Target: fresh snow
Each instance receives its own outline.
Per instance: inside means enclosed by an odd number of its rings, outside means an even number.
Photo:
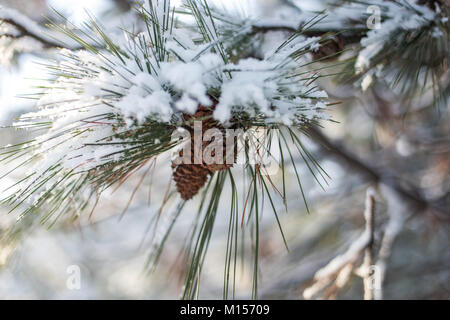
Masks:
[[[215,105],[214,118],[227,125],[235,112],[243,112],[263,119],[267,122],[288,125],[300,125],[311,120],[328,119],[324,101],[327,97],[325,92],[317,89],[311,80],[312,75],[304,65],[309,61],[303,56],[295,62],[290,56],[298,50],[317,50],[319,38],[296,37],[287,45],[280,48],[281,41],[265,45],[265,57],[260,60],[249,58],[230,63],[216,50],[218,46],[207,43],[196,44],[192,40],[199,35],[185,27],[174,29],[172,33],[165,36],[165,47],[169,53],[162,57],[149,48],[151,41],[147,33],[143,32],[133,36],[128,34],[120,38],[114,35],[114,44],[128,54],[119,57],[112,51],[91,52],[86,50],[61,50],[60,59],[54,67],[59,75],[37,103],[39,110],[23,115],[16,123],[16,127],[32,127],[37,123],[51,121],[49,128],[28,145],[31,151],[29,155],[35,164],[29,170],[36,177],[49,176],[49,170],[59,165],[61,169],[54,177],[43,184],[42,189],[47,189],[69,172],[75,173],[86,172],[101,165],[119,160],[128,146],[126,141],[118,141],[115,136],[119,118],[130,129],[144,124],[149,120],[174,124],[182,113],[194,113],[199,105],[208,106]],[[222,41],[225,46],[231,44],[220,34],[213,34],[217,41]],[[246,26],[241,32],[249,32],[250,21],[238,20]],[[17,185],[11,192],[26,187],[26,183]],[[68,180],[76,182],[76,174]],[[213,98],[211,92],[219,94]]]

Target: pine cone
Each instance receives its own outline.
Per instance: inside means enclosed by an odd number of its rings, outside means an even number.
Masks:
[[[185,128],[191,133],[191,139],[190,143],[191,147],[191,164],[171,164],[174,169],[173,178],[176,184],[177,189],[180,194],[182,199],[187,200],[193,198],[206,183],[209,175],[211,175],[215,172],[225,170],[233,166],[234,165],[225,163],[226,155],[226,133],[225,128],[212,118],[214,107],[210,108],[200,106],[194,115],[184,115],[185,122],[192,122]],[[208,129],[215,128],[219,129],[222,132],[224,156],[223,154],[224,163],[218,163],[206,164],[203,159],[201,164],[194,164],[194,156],[195,152],[199,152],[203,156],[205,148],[213,141],[203,141],[203,135],[202,138],[201,150],[195,150],[193,123],[195,121],[202,121],[202,133],[204,134]],[[237,154],[237,144],[235,140],[234,156],[234,160],[236,160]],[[180,151],[180,157],[184,156],[183,155],[182,151]]]
[[[344,40],[340,35],[336,35],[335,37],[329,39],[321,45],[317,51],[313,52],[312,53],[313,58],[315,61],[320,59],[324,61],[332,60],[332,59],[336,58],[336,55],[344,50]]]
[[[181,164],[177,166],[173,176],[177,189],[180,194],[182,199],[188,200],[194,197],[205,184],[208,180],[208,176],[212,173],[209,169],[201,165],[195,164]]]

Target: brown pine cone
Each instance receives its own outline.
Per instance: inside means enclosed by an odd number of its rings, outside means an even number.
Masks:
[[[177,189],[180,194],[182,199],[188,200],[194,197],[205,184],[208,180],[208,176],[212,173],[209,169],[201,165],[191,164],[181,164],[177,166],[173,176]]]
[[[233,164],[226,164],[226,133],[225,128],[212,118],[214,107],[208,108],[200,106],[194,115],[184,115],[184,118],[187,123],[186,129],[191,133],[191,164],[172,164],[174,171],[173,177],[178,191],[183,199],[186,200],[193,198],[206,183],[209,175],[211,175],[215,172],[225,170],[233,166]],[[216,128],[221,131],[223,139],[223,157],[224,163],[215,163],[209,164],[205,163],[203,156],[205,149],[212,141],[203,141],[203,135],[201,149],[203,150],[195,150],[194,137],[194,121],[202,121],[202,135],[209,129]],[[194,164],[194,155],[196,151],[202,155],[202,164]],[[234,158],[236,161],[237,153],[237,144],[235,140]],[[180,151],[180,157],[183,156],[182,151]]]
[[[344,43],[343,38],[339,35],[337,35],[332,38],[329,39],[325,42],[321,44],[321,45],[316,52],[311,52],[314,60],[318,60],[322,59],[322,61],[332,60],[332,59],[336,58],[337,54],[343,51],[345,46]]]

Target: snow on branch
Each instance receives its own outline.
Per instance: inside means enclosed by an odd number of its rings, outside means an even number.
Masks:
[[[389,219],[381,243],[378,255],[378,260],[376,264],[376,268],[377,272],[375,281],[379,284],[379,290],[374,290],[374,299],[379,300],[383,299],[382,285],[384,281],[386,272],[388,259],[391,255],[393,245],[398,235],[401,231],[408,216],[406,212],[407,208],[399,195],[386,186],[381,185],[381,192],[388,202],[388,209]]]
[[[124,173],[134,169],[127,164],[133,154],[138,162],[145,163],[149,158],[158,156],[174,147],[170,140],[172,132],[198,110],[199,106],[211,109],[211,117],[226,128],[244,122],[266,126],[303,126],[327,119],[327,94],[315,84],[319,74],[311,72],[306,66],[310,64],[307,54],[318,45],[318,40],[297,35],[280,39],[265,46],[266,54],[262,60],[245,56],[247,39],[253,46],[262,44],[232,32],[237,26],[247,32],[245,20],[235,17],[232,23],[211,13],[206,5],[198,7],[198,3],[192,0],[186,10],[198,23],[188,27],[176,24],[179,13],[168,6],[168,2],[154,1],[149,8],[143,8],[139,17],[142,24],[148,26],[147,30],[139,33],[110,34],[93,19],[79,33],[67,28],[56,26],[61,33],[77,42],[84,50],[61,49],[60,59],[49,69],[56,77],[40,96],[37,105],[38,111],[23,115],[13,124],[17,128],[28,129],[36,126],[44,126],[45,131],[35,140],[11,151],[18,152],[24,149],[20,156],[29,157],[31,178],[14,187],[28,191],[21,194],[10,188],[12,202],[19,201],[31,203],[30,211],[49,203],[50,192],[38,193],[28,185],[44,179],[38,187],[47,190],[67,187],[80,182],[77,201],[70,201],[70,210],[82,211],[93,195],[89,178],[93,181],[101,174],[105,175],[105,186],[117,180],[117,174],[110,168],[120,168]],[[10,20],[11,15],[5,11],[2,18]],[[65,209],[62,205],[51,207],[56,211]],[[203,37],[202,42],[192,40]],[[78,181],[80,176],[87,180]],[[69,198],[61,199],[69,203]],[[98,170],[95,175],[89,173]]]
[[[364,213],[364,217],[366,221],[366,225],[364,231],[350,246],[343,254],[339,255],[332,260],[324,267],[316,272],[314,276],[314,283],[303,291],[303,297],[306,299],[311,299],[324,289],[328,287],[324,295],[325,297],[329,297],[333,295],[341,288],[347,284],[354,269],[355,264],[360,260],[363,252],[367,251],[363,266],[366,270],[360,275],[365,279],[365,283],[369,281],[368,277],[371,263],[372,252],[371,251],[374,235],[375,192],[373,189],[369,188],[366,194],[366,200]],[[364,294],[365,298],[372,298],[371,294]],[[366,283],[364,287],[366,291]]]
[[[36,40],[42,44],[46,48],[62,47],[63,45],[45,34],[49,32],[46,31],[34,21],[29,18],[18,11],[14,9],[3,7],[0,6],[0,37],[6,37],[14,39],[18,39],[24,37],[30,37]]]
[[[384,230],[377,252],[374,252],[375,216],[375,193],[374,189],[370,187],[366,193],[364,217],[365,219],[365,230],[350,246],[343,254],[339,255],[330,261],[327,265],[316,272],[313,279],[313,283],[309,287],[304,290],[303,295],[305,299],[311,299],[318,296],[323,291],[322,298],[328,298],[335,297],[339,289],[343,288],[348,282],[353,273],[363,279],[364,297],[365,300],[379,300],[383,299],[383,283],[386,272],[388,260],[391,254],[393,245],[397,237],[403,228],[405,222],[411,215],[407,214],[409,208],[402,199],[402,195],[389,186],[381,183],[379,186],[380,193],[387,202],[388,205],[387,212],[389,218]],[[362,259],[362,264],[357,268],[354,267]]]
[[[366,195],[364,216],[366,222],[364,231],[350,246],[347,251],[331,260],[326,266],[316,272],[312,285],[304,290],[303,295],[305,299],[311,299],[324,289],[328,287],[323,297],[329,297],[335,294],[341,288],[347,284],[353,271],[364,279],[364,299],[373,299],[373,295],[371,292],[371,287],[370,268],[372,264],[372,247],[374,235],[375,192],[372,188],[368,188]],[[365,253],[364,261],[361,267],[355,270],[355,264],[360,260],[363,253]]]

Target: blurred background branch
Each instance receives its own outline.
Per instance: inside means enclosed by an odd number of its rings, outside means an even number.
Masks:
[[[422,212],[430,209],[439,215],[436,216],[442,219],[449,219],[449,207],[445,204],[448,200],[448,194],[436,199],[427,200],[420,195],[419,188],[410,185],[406,188],[401,184],[405,182],[399,181],[398,173],[392,172],[386,168],[377,168],[370,164],[366,163],[353,153],[347,149],[345,145],[340,142],[332,141],[316,128],[311,127],[307,129],[307,134],[322,147],[322,151],[334,157],[345,166],[350,167],[353,172],[357,172],[370,182],[375,183],[382,183],[393,189],[407,201],[413,204],[417,212]]]

